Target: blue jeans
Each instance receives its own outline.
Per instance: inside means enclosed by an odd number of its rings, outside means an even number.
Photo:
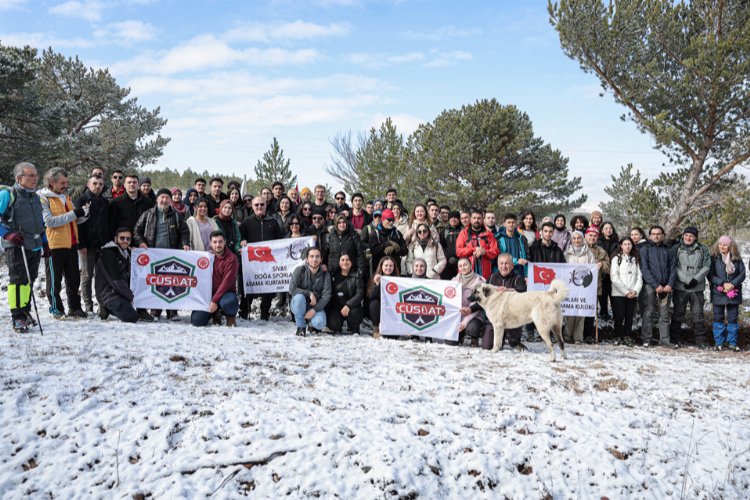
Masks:
[[[225,316],[230,317],[236,316],[239,309],[238,296],[233,292],[226,292],[220,299],[218,303],[219,309]],[[206,311],[193,311],[190,318],[192,326],[207,326],[210,320],[211,320],[212,314]]]
[[[294,316],[297,328],[305,328],[306,326],[305,313],[311,309],[308,305],[307,297],[300,293],[293,296],[290,302],[290,309]],[[318,311],[309,321],[311,326],[316,329],[321,330],[326,327],[326,316],[325,311]]]

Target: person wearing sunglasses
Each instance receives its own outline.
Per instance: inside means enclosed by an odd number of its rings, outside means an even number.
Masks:
[[[335,203],[334,205],[337,215],[344,211],[351,213],[351,208],[346,202],[346,195],[343,191],[339,191],[334,195],[334,199]]]
[[[426,266],[426,270],[425,274],[427,279],[440,279],[440,274],[447,264],[447,260],[443,249],[439,241],[433,239],[430,227],[427,223],[422,223],[417,226],[416,232],[416,236],[408,247],[408,254],[406,260],[406,272],[411,275],[415,274],[414,264],[417,259],[424,259]]]
[[[125,190],[124,181],[125,177],[122,170],[117,169],[112,172],[111,179],[111,186],[104,185],[102,195],[108,202],[112,202],[115,199],[125,194]]]
[[[253,214],[247,216],[240,226],[241,246],[244,247],[251,243],[274,240],[283,238],[283,234],[278,222],[267,214],[267,201],[265,197],[261,196],[256,196],[252,201]],[[259,297],[261,300],[260,315],[260,319],[264,321],[268,321],[270,317],[270,310],[274,293],[259,294],[250,296],[244,294],[244,290],[240,289],[240,318],[247,319],[253,299]]]
[[[99,316],[103,321],[111,315],[126,323],[136,323],[140,316],[132,304],[133,294],[130,287],[131,253],[130,246],[132,238],[131,228],[121,227],[115,231],[114,240],[107,243],[101,250],[101,258],[97,261],[95,271],[95,289],[97,300],[99,304]]]
[[[382,211],[382,219],[377,227],[375,231],[370,232],[368,244],[373,262],[379,262],[385,256],[389,256],[395,259],[398,271],[401,272],[401,261],[400,257],[407,256],[408,249],[401,232],[396,229],[395,224],[395,216],[392,210],[386,209]]]

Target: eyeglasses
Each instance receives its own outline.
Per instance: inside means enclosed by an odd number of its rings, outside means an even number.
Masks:
[[[380,214],[375,214],[374,213],[373,218],[380,218],[383,216]]]
[[[301,210],[306,211],[308,212],[312,210],[311,209],[310,207],[306,207]]]
[[[254,207],[264,207],[265,205],[265,203],[262,203],[258,204],[253,204]]]
[[[324,218],[319,216],[316,216],[312,217],[312,220],[315,221],[322,221],[323,219]]]
[[[118,236],[118,240],[125,242],[128,242],[132,240],[132,239],[133,238],[129,237]]]
[[[346,198],[342,197],[336,197],[335,200],[338,201],[342,201]]]
[[[299,226],[300,224],[300,223],[295,221],[296,222],[290,222],[289,226],[296,226],[294,225]]]
[[[396,220],[393,218],[386,218],[385,220],[393,222],[394,221]]]
[[[426,230],[421,229],[417,231],[417,234],[428,234],[429,232],[430,231]]]
[[[115,179],[120,180],[124,178],[122,175],[115,175],[111,177],[113,178],[111,179]]]
[[[252,204],[252,200],[248,199],[243,201],[245,202],[243,203],[248,204]]]

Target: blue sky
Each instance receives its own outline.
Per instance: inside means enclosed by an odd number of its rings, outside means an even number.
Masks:
[[[162,133],[172,138],[157,166],[248,174],[276,135],[300,180],[300,186],[326,182],[339,186],[322,171],[332,152],[329,140],[336,132],[368,130],[390,116],[406,136],[420,123],[432,120],[443,110],[494,96],[503,104],[514,104],[530,115],[537,134],[569,158],[571,175],[582,176],[589,207],[607,199],[602,190],[621,166],[631,162],[649,177],[657,176],[665,159],[632,123],[619,120],[622,110],[609,96],[599,97],[599,84],[562,53],[556,33],[549,24],[545,0],[522,1],[340,0],[203,1],[151,0],[0,0],[0,41],[7,45],[49,46],[67,55],[79,55],[89,66],[109,68],[122,86],[129,86],[142,104],[150,108],[159,106],[169,122]]]

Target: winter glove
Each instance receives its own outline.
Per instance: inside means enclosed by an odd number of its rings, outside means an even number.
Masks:
[[[392,246],[390,245],[389,245],[385,247],[384,252],[385,255],[391,255],[393,252],[394,251]]]
[[[80,218],[87,214],[86,210],[82,207],[78,208],[73,211],[77,218]]]
[[[393,252],[397,252],[400,251],[401,247],[398,242],[392,241],[389,245],[393,248]]]
[[[698,283],[698,281],[694,278],[690,280],[691,281],[687,283],[687,287],[690,288],[691,288],[695,287]]]
[[[10,243],[16,246],[22,246],[24,242],[24,238],[22,232],[9,232],[4,235],[3,238]]]
[[[455,257],[451,257],[448,259],[448,263],[451,265],[455,265],[457,262],[457,258]]]
[[[91,203],[89,200],[89,202],[84,205],[83,204],[84,215],[88,217],[90,210]]]

